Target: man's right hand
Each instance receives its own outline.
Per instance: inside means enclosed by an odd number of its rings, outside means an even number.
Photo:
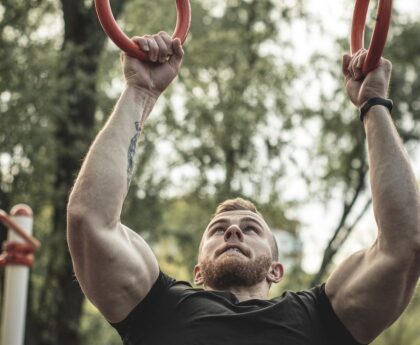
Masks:
[[[170,84],[178,74],[182,63],[184,53],[181,42],[178,38],[172,39],[166,32],[162,32],[152,36],[147,35],[142,37],[134,37],[132,40],[137,43],[144,52],[148,54],[150,61],[141,61],[138,59],[130,57],[126,54],[122,53],[122,60],[123,68],[126,84],[145,91],[157,98]]]

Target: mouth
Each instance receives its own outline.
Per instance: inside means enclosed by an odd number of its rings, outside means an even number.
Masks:
[[[236,255],[242,255],[246,257],[248,257],[248,256],[243,249],[238,246],[231,246],[231,245],[223,248],[219,251],[218,256],[223,255],[221,254]]]

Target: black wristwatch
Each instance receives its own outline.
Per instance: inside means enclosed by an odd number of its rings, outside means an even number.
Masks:
[[[385,106],[391,112],[393,108],[393,104],[392,100],[376,97],[370,99],[361,105],[360,110],[360,119],[363,124],[364,122],[364,118],[366,114],[370,109],[372,106],[379,105]]]

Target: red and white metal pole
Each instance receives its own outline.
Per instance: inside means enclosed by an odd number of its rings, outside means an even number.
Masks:
[[[1,345],[23,345],[25,330],[25,318],[26,314],[29,274],[30,267],[33,263],[34,253],[40,245],[38,241],[32,237],[33,215],[31,208],[25,205],[17,205],[11,211],[9,215],[0,210],[0,221],[4,223],[9,228],[8,239],[4,247],[5,251],[0,258],[0,265],[5,267],[5,277],[1,334]]]

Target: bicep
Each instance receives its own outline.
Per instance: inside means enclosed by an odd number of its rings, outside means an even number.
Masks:
[[[419,259],[416,254],[408,252],[399,256],[384,252],[377,242],[370,249],[356,253],[341,264],[328,280],[326,286],[326,291],[335,312],[347,328],[360,343],[368,343],[378,336],[382,331],[388,327],[400,316],[407,306],[414,292],[420,274]]]
[[[123,320],[129,313],[148,293],[159,275],[159,269],[157,261],[151,249],[139,235],[121,224],[114,229],[82,229],[68,231],[68,240],[75,273],[84,293],[109,321],[115,323]]]

